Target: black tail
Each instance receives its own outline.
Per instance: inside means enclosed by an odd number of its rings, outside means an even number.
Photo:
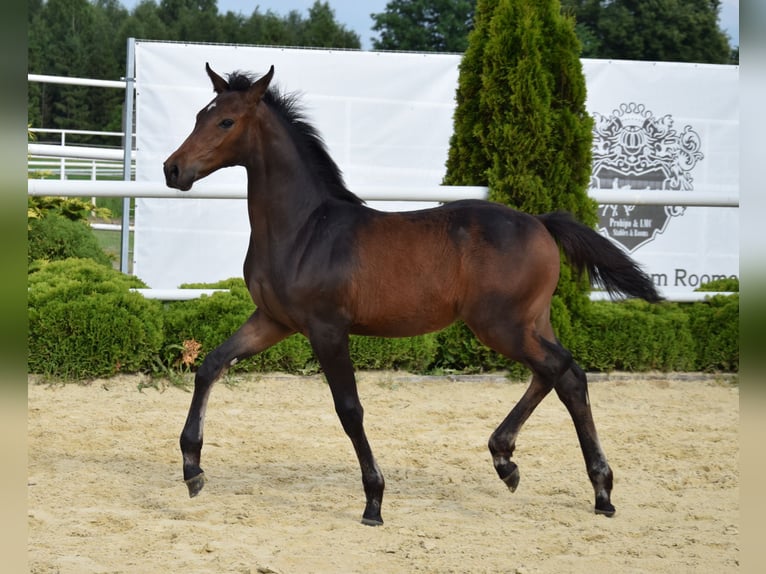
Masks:
[[[639,265],[609,240],[583,224],[576,221],[567,212],[555,212],[536,216],[559,244],[568,260],[578,272],[587,271],[592,281],[606,290],[610,296],[620,293],[632,297],[640,298],[650,302],[656,302],[662,300],[649,276],[641,269]]]

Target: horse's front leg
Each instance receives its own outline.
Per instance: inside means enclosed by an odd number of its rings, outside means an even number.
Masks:
[[[366,498],[366,503],[362,519],[363,524],[374,526],[383,524],[381,513],[382,498],[385,484],[383,476],[375,460],[363,427],[363,408],[360,402],[348,346],[348,334],[336,328],[324,326],[312,329],[309,338],[330,387],[336,412],[344,430],[353,444],[361,469],[363,486]]]
[[[227,368],[242,360],[268,348],[290,335],[293,331],[274,321],[257,309],[242,326],[228,339],[206,356],[195,377],[194,391],[188,415],[180,437],[180,445],[183,457],[183,475],[191,498],[196,496],[204,486],[205,480],[204,474],[200,466],[204,421],[208,399],[213,384]]]

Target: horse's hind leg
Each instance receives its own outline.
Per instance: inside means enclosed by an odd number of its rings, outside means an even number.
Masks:
[[[517,464],[511,460],[515,447],[517,435],[523,425],[537,406],[552,388],[537,376],[533,376],[531,383],[522,397],[509,414],[491,435],[488,445],[496,471],[499,476],[512,492],[517,489],[520,479],[520,475]]]
[[[541,336],[537,330],[529,329],[521,339],[518,350],[505,345],[496,344],[491,346],[507,356],[521,361],[533,371],[533,377],[529,387],[518,403],[490,437],[489,446],[494,465],[500,477],[513,492],[519,483],[519,473],[517,465],[511,461],[517,435],[524,423],[544,397],[555,387],[558,396],[567,408],[574,423],[585,461],[588,475],[595,492],[595,512],[611,517],[616,511],[610,500],[613,475],[599,442],[589,403],[585,374],[572,359],[571,355],[553,336],[550,326],[546,324],[542,330],[553,340]]]
[[[589,400],[586,375],[576,363],[572,362],[571,366],[555,385],[555,389],[560,399],[567,408],[574,423],[586,465],[587,472],[595,492],[595,513],[612,517],[615,512],[615,508],[611,503],[610,498],[613,484],[613,474],[601,447],[593,418]]]
[[[292,333],[289,329],[273,321],[257,310],[233,335],[206,356],[195,377],[194,391],[187,418],[180,437],[180,445],[183,457],[183,473],[190,497],[196,496],[204,486],[205,479],[200,464],[205,414],[210,391],[213,384],[227,368],[239,361],[266,349]]]
[[[550,342],[537,335],[530,334],[527,342],[520,345],[526,356],[523,362],[533,370],[533,376],[529,386],[522,397],[509,414],[491,435],[488,445],[496,472],[512,492],[517,488],[520,478],[518,467],[511,459],[514,451],[518,434],[523,425],[535,409],[553,388],[561,372],[566,369],[571,359],[571,355],[559,345]],[[507,349],[505,355],[522,361],[518,349],[511,352]],[[530,347],[536,348],[536,352],[530,352]],[[494,347],[497,351],[500,345]]]

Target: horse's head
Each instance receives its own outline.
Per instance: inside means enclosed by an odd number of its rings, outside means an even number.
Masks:
[[[235,82],[230,75],[231,84],[218,75],[206,63],[206,71],[212,82],[216,96],[208,105],[198,112],[194,129],[180,147],[166,159],[163,165],[167,186],[185,191],[189,190],[195,182],[220,168],[243,164],[246,159],[244,152],[250,146],[244,145],[243,138],[246,138],[258,104],[266,91],[273,76],[274,70],[273,65],[267,74],[253,82],[246,78],[241,82]]]

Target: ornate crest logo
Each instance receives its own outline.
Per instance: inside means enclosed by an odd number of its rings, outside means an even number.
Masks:
[[[657,117],[642,104],[623,103],[608,116],[594,113],[593,156],[591,187],[600,189],[692,190],[693,179],[689,173],[703,157],[699,135],[688,125],[679,132],[675,130],[672,116]],[[686,208],[678,206],[600,204],[599,209],[599,229],[632,252],[664,232],[671,218],[682,215]]]

